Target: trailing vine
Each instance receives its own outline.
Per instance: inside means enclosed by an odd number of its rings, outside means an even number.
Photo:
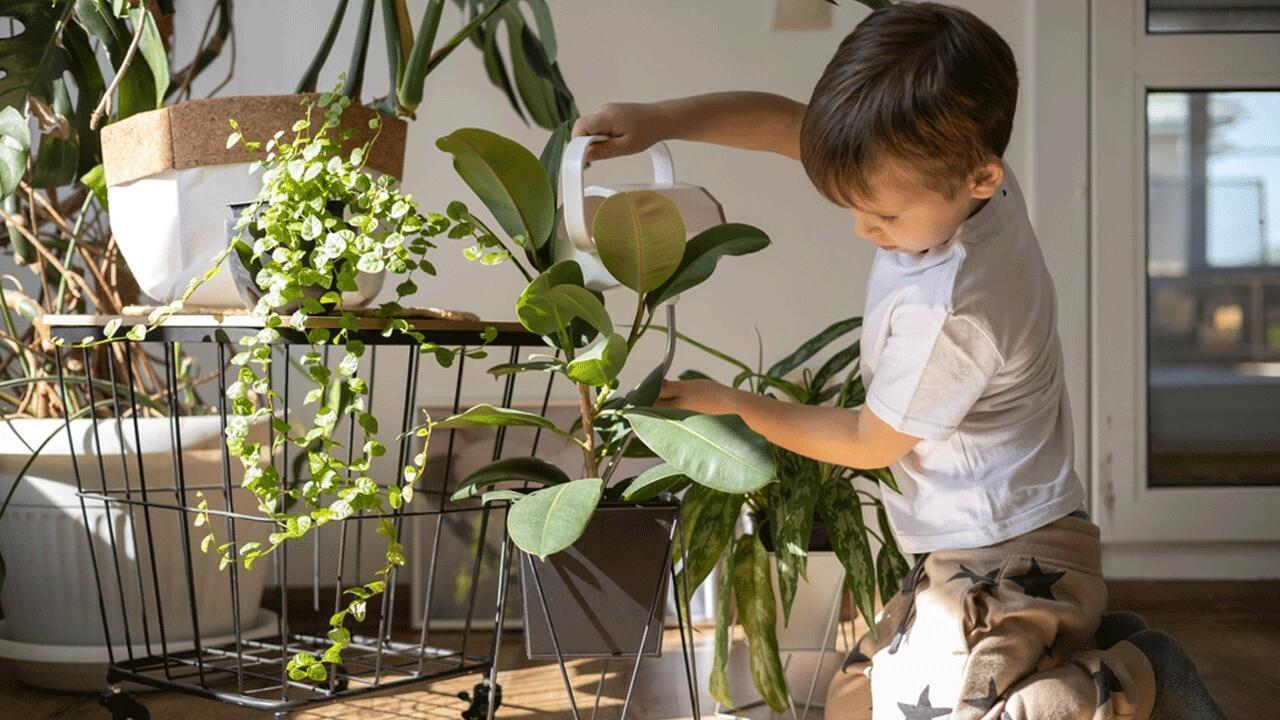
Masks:
[[[249,170],[262,172],[261,192],[242,212],[226,255],[248,268],[261,295],[250,314],[262,322],[262,329],[240,340],[241,350],[230,359],[236,373],[225,394],[230,410],[225,434],[228,450],[244,467],[242,486],[255,494],[261,511],[276,523],[266,542],[220,543],[212,531],[206,499],[200,497],[196,524],[208,529],[201,548],[218,552],[222,568],[238,562],[247,570],[285,543],[305,537],[318,527],[362,513],[377,516],[377,533],[386,539],[385,562],[370,578],[342,590],[346,604],[330,618],[329,647],[318,656],[302,651],[290,659],[287,669],[292,680],[324,681],[352,638],[346,620],[364,621],[369,600],[383,592],[395,569],[406,563],[397,524],[386,515],[413,502],[413,484],[425,473],[426,447],[401,469],[396,482],[384,488],[372,478],[373,461],[388,451],[378,438],[379,422],[369,408],[369,386],[357,373],[367,347],[358,335],[370,329],[344,302],[344,293],[356,291],[358,273],[387,273],[398,278],[394,300],[378,305],[374,326],[385,337],[401,333],[447,368],[459,354],[481,359],[497,331],[488,327],[472,349],[442,347],[430,342],[404,318],[402,300],[417,291],[417,276],[437,273],[426,256],[436,246],[432,238],[449,232],[454,223],[445,215],[424,212],[389,176],[374,176],[364,165],[382,124],[376,116],[368,122],[374,137],[346,151],[356,133],[340,124],[350,100],[335,90],[306,101],[304,115],[286,132],[278,132],[266,141],[246,138],[233,120],[228,148],[239,144],[256,157]],[[301,428],[285,419],[282,396],[271,384],[274,349],[286,333],[303,332],[310,348],[298,361],[312,385],[302,404],[316,407],[313,419]],[[278,469],[272,459],[290,444],[306,457],[307,480],[296,484],[289,468]],[[345,417],[361,430],[351,449],[335,438],[335,429]],[[335,370],[325,362],[324,347],[342,350]],[[337,328],[315,326],[316,316],[337,317]],[[270,429],[266,445],[251,432],[264,426]]]

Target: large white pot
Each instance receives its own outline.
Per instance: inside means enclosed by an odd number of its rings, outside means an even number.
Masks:
[[[194,637],[186,566],[189,557],[200,633],[205,638],[233,633],[230,571],[219,571],[216,553],[202,554],[199,545],[205,529],[193,526],[195,514],[154,505],[196,506],[196,488],[203,487],[210,509],[224,509],[221,429],[218,416],[180,418],[185,499],[178,497],[170,419],[139,419],[135,440],[133,420],[73,420],[70,440],[62,420],[13,420],[0,424],[0,496],[7,494],[33,449],[53,435],[20,483],[0,524],[0,548],[8,569],[1,599],[11,641],[64,646],[105,645],[98,585],[85,527],[87,518],[111,643],[118,646],[127,642],[143,647],[145,624],[152,653],[160,653],[160,619],[163,614],[165,642],[180,643]],[[140,501],[139,448],[151,509],[89,500],[83,509],[76,493],[74,458],[86,491],[130,489],[134,499]],[[241,627],[257,619],[266,572],[238,573]],[[271,529],[267,523],[238,521],[236,541],[264,540]],[[234,510],[256,515],[256,503],[249,492],[239,488],[239,473],[232,472]],[[215,516],[212,521],[220,543],[226,539],[225,522]],[[184,528],[190,545],[184,545]]]

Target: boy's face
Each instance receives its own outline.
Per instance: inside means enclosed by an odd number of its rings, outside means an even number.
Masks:
[[[999,160],[994,160],[974,173],[952,197],[948,197],[923,185],[912,171],[893,160],[885,160],[870,178],[877,194],[874,199],[857,199],[850,208],[854,217],[854,232],[882,249],[915,254],[922,253],[949,240],[961,223],[977,211],[998,189],[1003,180],[1003,167]]]

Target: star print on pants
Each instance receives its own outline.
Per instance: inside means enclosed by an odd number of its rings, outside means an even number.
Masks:
[[[1024,593],[1028,596],[1051,600],[1057,600],[1049,588],[1064,576],[1066,572],[1058,572],[1046,573],[1042,571],[1036,560],[1032,557],[1030,570],[1022,575],[1007,578],[1022,587]]]
[[[1120,683],[1118,678],[1105,662],[1100,662],[1100,666],[1098,671],[1092,674],[1093,679],[1098,689],[1098,700],[1097,704],[1100,708],[1109,701],[1113,692],[1118,692],[1123,693],[1123,687]]]
[[[951,708],[933,707],[929,699],[929,686],[924,686],[916,705],[899,702],[898,706],[903,714],[905,720],[931,720],[951,714]]]
[[[989,678],[988,689],[985,697],[964,699],[965,704],[985,711],[994,707],[999,698],[994,680],[994,678]]]
[[[983,584],[994,583],[999,572],[999,568],[994,569],[985,574],[979,574],[961,563],[959,571],[947,580],[948,582],[960,579],[967,579],[976,584]]]

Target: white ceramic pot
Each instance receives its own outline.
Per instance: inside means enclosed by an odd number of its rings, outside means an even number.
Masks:
[[[163,616],[165,643],[179,643],[193,639],[193,618],[205,638],[234,632],[230,571],[219,571],[217,553],[203,554],[199,546],[205,530],[193,526],[194,514],[155,505],[196,506],[196,489],[203,488],[211,510],[224,508],[221,428],[217,416],[180,418],[185,498],[177,494],[171,420],[163,418],[138,420],[136,438],[132,420],[73,420],[69,439],[63,420],[13,420],[0,424],[0,496],[7,494],[33,449],[53,435],[21,481],[0,524],[0,548],[8,569],[1,597],[10,641],[48,645],[105,646],[99,582],[111,645],[150,645],[150,652],[160,653],[160,621]],[[267,572],[238,573],[242,630],[256,619]],[[83,509],[76,492],[76,468],[87,492],[105,489],[118,498],[127,486],[134,500],[142,500],[140,467],[145,476],[150,508],[89,500]],[[236,541],[264,540],[270,531],[269,523],[238,521]],[[239,473],[232,472],[234,509],[254,515],[258,510],[250,492],[239,488]],[[221,543],[227,534],[224,521],[215,516],[212,523]],[[187,558],[197,606],[193,614],[188,590]]]

